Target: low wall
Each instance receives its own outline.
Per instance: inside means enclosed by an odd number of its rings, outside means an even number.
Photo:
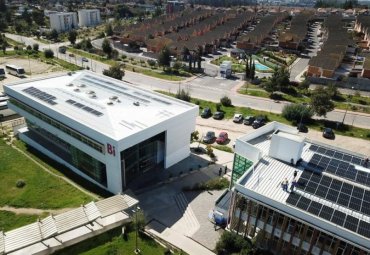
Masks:
[[[330,83],[336,84],[338,87],[357,90],[366,91],[370,91],[370,79],[361,78],[349,77],[344,81],[337,81],[333,79],[328,78],[310,77],[309,78],[310,82],[316,84],[327,85]]]

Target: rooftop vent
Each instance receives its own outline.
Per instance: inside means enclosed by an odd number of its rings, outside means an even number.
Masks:
[[[77,85],[77,86],[82,88],[87,86],[84,84],[81,84]]]
[[[120,103],[122,101],[119,99],[118,98],[116,102]]]
[[[70,83],[65,86],[72,87],[73,85],[73,83]]]
[[[80,92],[80,89],[76,88],[73,90],[76,92]]]
[[[91,91],[85,92],[88,94],[95,94],[95,91],[89,90]]]
[[[108,98],[111,100],[117,100],[119,98],[116,96],[112,96]]]
[[[138,101],[137,101],[133,103],[135,106],[140,106],[140,102]]]
[[[108,105],[112,105],[115,104],[111,101],[108,101],[107,104]]]
[[[98,97],[94,94],[92,94],[88,97],[92,98],[96,98]]]

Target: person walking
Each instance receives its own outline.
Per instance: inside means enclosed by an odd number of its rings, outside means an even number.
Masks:
[[[227,172],[227,165],[225,165],[224,172],[225,175]]]
[[[288,191],[288,181],[286,177],[282,183],[283,191]]]
[[[295,170],[293,174],[294,178],[298,177],[297,176],[297,170]]]
[[[222,172],[222,168],[220,166],[219,172],[219,176],[221,176]]]

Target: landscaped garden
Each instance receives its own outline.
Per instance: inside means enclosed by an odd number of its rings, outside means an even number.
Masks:
[[[71,254],[90,255],[113,254],[134,254],[134,250],[136,249],[136,235],[135,231],[129,231],[126,235],[122,235],[121,228],[117,228],[100,235],[79,243],[75,245],[62,250],[55,253],[57,255],[67,255]],[[138,247],[141,251],[140,254],[145,255],[155,255],[172,254],[170,251],[160,245],[152,239],[144,234],[139,233],[138,237]],[[185,255],[185,252],[176,252],[175,254],[181,255],[179,254]]]
[[[34,222],[41,215],[29,214],[31,215],[19,214],[15,214],[7,211],[1,207],[8,206],[18,208],[58,209],[63,208],[74,208],[93,200],[93,198],[74,187],[59,177],[54,176],[47,172],[35,163],[14,148],[6,144],[2,137],[0,140],[0,177],[1,181],[0,190],[0,229],[8,230],[17,227]]]

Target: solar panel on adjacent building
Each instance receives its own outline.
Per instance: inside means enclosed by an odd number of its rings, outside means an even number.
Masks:
[[[66,102],[78,108],[80,108],[85,111],[90,113],[98,117],[103,115],[103,113],[101,113],[101,112],[94,109],[88,106],[86,106],[83,104],[77,102],[71,99],[67,99],[69,100],[66,100]]]

